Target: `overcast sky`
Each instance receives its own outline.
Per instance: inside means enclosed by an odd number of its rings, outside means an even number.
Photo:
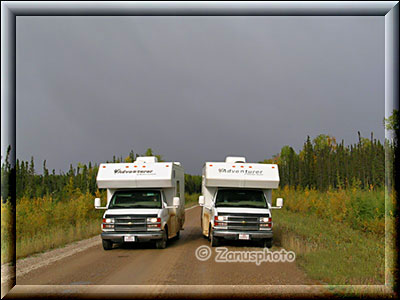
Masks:
[[[278,153],[283,145],[289,145],[299,152],[308,134],[312,138],[322,133],[332,135],[348,144],[357,142],[357,131],[369,138],[371,130],[382,141],[384,137],[384,17],[36,17],[18,16],[17,24],[17,158],[27,160],[33,155],[39,172],[45,158],[50,169],[67,170],[70,163],[104,162],[116,155],[125,157],[131,149],[141,154],[149,147],[169,161],[180,161],[188,174],[200,174],[204,161],[223,161],[226,155],[246,156],[248,161],[259,161]]]

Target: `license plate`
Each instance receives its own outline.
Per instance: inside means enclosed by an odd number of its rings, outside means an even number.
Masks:
[[[250,240],[250,238],[249,234],[239,234],[239,240]]]
[[[124,242],[134,242],[135,240],[135,236],[124,236]]]

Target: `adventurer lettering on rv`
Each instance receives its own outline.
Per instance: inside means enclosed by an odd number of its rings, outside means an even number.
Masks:
[[[114,169],[114,174],[149,174],[153,173],[154,175],[153,170],[126,170],[118,169]]]
[[[236,174],[256,175],[263,175],[263,170],[236,170],[223,168],[219,168],[218,171],[219,173]]]

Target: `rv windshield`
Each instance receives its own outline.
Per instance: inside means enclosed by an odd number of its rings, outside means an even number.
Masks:
[[[217,195],[215,205],[217,207],[245,207],[264,208],[268,208],[267,203],[264,194],[262,190],[242,189],[219,189]]]
[[[159,190],[125,190],[123,191],[116,191],[113,196],[110,202],[109,209],[116,209],[137,208],[162,208],[161,201],[161,195]]]

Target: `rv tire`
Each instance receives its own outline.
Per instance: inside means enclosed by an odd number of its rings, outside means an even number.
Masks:
[[[273,239],[271,238],[266,238],[268,239],[264,239],[263,243],[263,247],[266,248],[271,248],[273,243]]]
[[[113,245],[113,242],[112,241],[103,239],[102,241],[103,249],[106,250],[111,250]]]
[[[166,227],[163,232],[162,238],[156,241],[156,248],[159,249],[165,249],[167,245],[168,236],[167,229]]]
[[[220,239],[214,236],[213,231],[213,229],[211,229],[209,236],[210,234],[210,242],[212,247],[218,247],[220,243]]]

